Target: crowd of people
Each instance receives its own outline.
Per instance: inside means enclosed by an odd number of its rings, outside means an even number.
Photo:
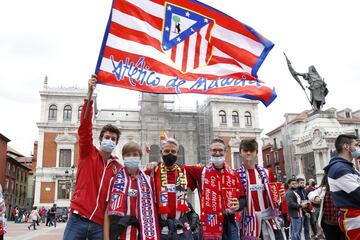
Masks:
[[[68,223],[64,232],[64,239],[103,239],[107,240],[122,239],[130,240],[147,239],[171,240],[200,239],[212,240],[223,239],[276,240],[289,239],[294,240],[301,239],[302,230],[306,239],[358,239],[356,224],[360,203],[360,177],[351,162],[353,158],[360,157],[360,150],[357,145],[356,138],[348,135],[340,135],[335,143],[338,154],[325,169],[323,180],[317,187],[314,179],[309,179],[307,185],[304,178],[292,178],[285,184],[277,183],[272,170],[261,167],[258,163],[258,145],[255,140],[245,139],[240,142],[239,149],[241,161],[239,169],[232,169],[225,161],[228,147],[221,138],[214,138],[209,145],[209,161],[208,165],[185,166],[176,164],[179,145],[176,139],[168,138],[162,141],[160,150],[161,158],[157,164],[148,164],[145,169],[141,169],[142,149],[138,143],[130,141],[123,145],[121,153],[124,164],[112,153],[118,143],[121,134],[118,128],[110,124],[102,127],[98,140],[101,144],[98,149],[93,143],[92,108],[93,100],[85,100],[84,106],[89,105],[89,113],[83,108],[78,132],[79,140],[79,162],[75,190],[71,203]],[[200,212],[196,213],[188,200],[188,189],[197,190],[199,194]],[[89,96],[95,87],[97,79],[94,74],[89,81]]]
[[[119,141],[121,133],[117,127],[109,124],[102,128],[99,136],[100,148],[93,145],[93,133],[92,120],[93,116],[92,101],[85,100],[85,105],[89,104],[89,113],[83,108],[78,132],[79,140],[79,161],[75,189],[68,214],[69,218],[64,233],[64,240],[100,239],[111,240],[186,240],[191,239],[218,240],[222,239],[269,240],[300,240],[303,234],[305,239],[352,240],[360,239],[360,173],[356,170],[352,161],[360,157],[360,148],[355,136],[341,135],[336,138],[335,145],[338,155],[330,160],[329,164],[325,167],[322,182],[317,185],[315,179],[306,179],[293,177],[284,184],[277,182],[271,169],[264,168],[258,164],[258,145],[255,139],[243,139],[238,146],[241,160],[239,169],[234,169],[225,162],[228,146],[221,138],[215,138],[210,142],[208,150],[209,160],[207,165],[177,165],[177,159],[179,144],[176,139],[166,138],[161,143],[159,162],[146,165],[144,170],[141,166],[143,154],[140,145],[132,140],[124,144],[121,152],[123,164],[112,153]],[[46,225],[56,227],[57,217],[57,207],[55,203],[50,209],[33,207],[30,212],[16,207],[11,211],[14,223],[29,222],[28,229],[34,228],[46,220]],[[199,192],[200,211],[196,213],[188,198],[188,189]],[[90,95],[97,82],[95,74],[88,82]],[[1,240],[6,230],[4,226],[5,221],[0,218],[0,239]],[[0,217],[5,213],[5,202],[0,197]]]

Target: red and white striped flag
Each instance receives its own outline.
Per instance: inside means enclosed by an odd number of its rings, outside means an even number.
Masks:
[[[99,83],[131,89],[145,92],[162,93],[190,93],[213,94],[242,97],[259,100],[267,106],[275,99],[276,94],[273,88],[268,86],[257,78],[257,71],[273,46],[271,42],[248,26],[211,7],[197,1],[181,0],[114,0],[108,24],[106,30],[96,69]]]

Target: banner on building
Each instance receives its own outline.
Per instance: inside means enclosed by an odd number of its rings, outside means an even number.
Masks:
[[[209,6],[194,0],[114,0],[104,37],[96,68],[99,83],[151,93],[195,93],[234,96],[260,100],[267,106],[275,99],[276,95],[274,88],[257,78],[257,71],[274,45],[269,41],[250,27]]]

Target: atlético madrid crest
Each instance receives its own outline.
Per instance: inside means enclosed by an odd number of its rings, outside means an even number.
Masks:
[[[212,46],[210,42],[211,36],[211,31],[215,23],[214,20],[201,14],[195,12],[166,2],[165,7],[165,16],[163,25],[162,48],[164,52],[175,64],[181,72],[187,72],[193,69],[206,65],[211,58]]]

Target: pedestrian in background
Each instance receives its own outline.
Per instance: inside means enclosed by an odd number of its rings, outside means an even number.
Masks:
[[[32,221],[30,225],[28,227],[29,231],[32,226],[33,226],[33,229],[36,230],[36,226],[37,222],[40,217],[39,212],[38,214],[37,208],[35,205],[32,209],[31,213],[30,214],[30,220]]]

